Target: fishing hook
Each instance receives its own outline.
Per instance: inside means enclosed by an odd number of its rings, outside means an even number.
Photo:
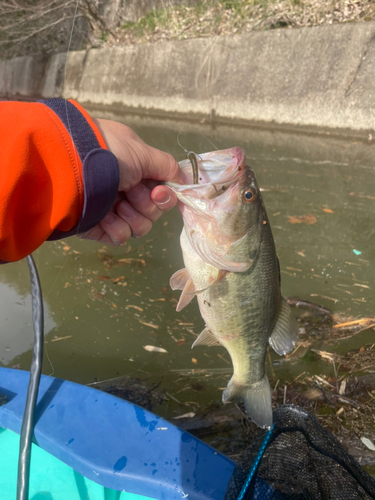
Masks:
[[[179,140],[180,133],[179,135],[178,133],[177,141],[179,145],[184,151],[192,166],[193,176],[193,184],[198,184],[199,182],[199,174],[198,163],[197,159],[198,155],[192,151],[189,151],[184,148],[181,144]]]

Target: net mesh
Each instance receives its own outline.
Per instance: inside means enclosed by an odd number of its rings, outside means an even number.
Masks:
[[[225,500],[361,500],[375,500],[375,480],[363,470],[357,461],[347,453],[334,436],[322,427],[316,418],[301,408],[291,405],[285,405],[274,411],[274,424],[271,432],[262,431],[251,443],[242,455],[235,469],[228,487]]]

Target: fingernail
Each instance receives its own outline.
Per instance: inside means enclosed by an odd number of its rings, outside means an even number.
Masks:
[[[155,200],[155,203],[158,205],[165,205],[171,200],[171,196],[169,194],[168,197],[163,201],[159,201]]]
[[[103,221],[104,223],[111,224],[115,221],[115,215],[113,213],[109,212],[104,218]]]

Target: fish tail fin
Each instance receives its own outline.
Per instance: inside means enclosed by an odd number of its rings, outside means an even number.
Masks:
[[[243,400],[246,410],[252,421],[262,428],[270,428],[273,423],[271,394],[269,382],[266,375],[259,381],[250,385],[240,385],[231,379],[222,395],[223,403],[226,403],[230,401]]]

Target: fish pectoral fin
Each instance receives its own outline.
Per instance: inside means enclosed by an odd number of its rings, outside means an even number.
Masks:
[[[170,287],[174,290],[184,290],[185,287],[189,279],[189,274],[185,267],[184,268],[179,270],[172,275],[170,279]]]
[[[264,375],[263,379],[253,384],[245,385],[241,385],[235,382],[232,377],[223,393],[222,398],[224,404],[233,401],[243,401],[247,412],[252,421],[260,427],[269,429],[272,425],[273,419],[271,393],[268,379],[266,375]]]
[[[290,352],[294,349],[298,336],[298,326],[296,320],[293,315],[290,307],[284,298],[281,298],[281,304],[275,325],[270,338],[269,339],[269,344],[277,354],[284,355]]]
[[[223,270],[218,270],[218,274],[216,278],[214,278],[212,282],[206,287],[203,289],[192,292],[188,292],[190,293],[194,293],[194,295],[197,295],[202,293],[211,288],[219,282],[227,273],[227,271]]]
[[[193,348],[198,345],[214,346],[218,346],[221,344],[218,340],[210,330],[206,327],[199,335],[192,345],[192,349]]]
[[[189,304],[194,297],[194,293],[195,287],[193,282],[191,278],[189,278],[184,288],[177,305],[176,310],[178,312],[180,311]]]

